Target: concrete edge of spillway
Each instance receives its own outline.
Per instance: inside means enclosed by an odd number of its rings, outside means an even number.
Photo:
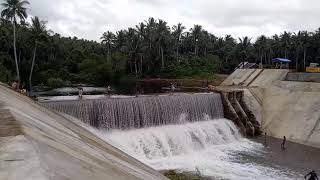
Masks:
[[[31,99],[13,91],[1,84],[0,85],[0,167],[0,178],[11,179],[76,179],[80,180],[95,179],[168,179],[160,173],[145,165],[102,140],[74,122],[69,120],[62,116],[39,105]]]
[[[223,107],[220,94],[216,93],[210,93],[180,94],[169,95],[161,95],[141,96],[133,98],[127,98],[115,99],[107,97],[100,99],[83,99],[71,101],[62,101],[39,103],[48,108],[73,116],[86,123],[96,128],[105,130],[118,129],[125,130],[172,124],[182,124],[188,122],[192,122],[206,120],[208,117],[214,119],[223,117]]]
[[[214,91],[221,94],[222,103],[223,105],[224,117],[234,122],[238,127],[243,135],[248,137],[257,136],[261,134],[261,126],[257,119],[244,100],[244,90],[218,90]]]
[[[244,100],[260,124],[261,131],[272,137],[279,138],[287,137],[287,140],[301,144],[320,148],[320,82],[315,82],[301,81],[305,78],[312,76],[320,77],[320,74],[312,74],[304,73],[302,78],[298,81],[287,79],[290,72],[290,69],[237,69],[219,86],[214,88],[220,91],[240,90],[244,92]]]

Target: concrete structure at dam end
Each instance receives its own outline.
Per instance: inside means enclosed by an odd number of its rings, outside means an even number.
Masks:
[[[261,130],[271,136],[279,138],[286,136],[288,140],[299,143],[320,148],[320,83],[316,82],[288,81],[287,76],[290,70],[282,69],[238,69],[233,73],[216,89],[225,90],[244,90],[244,100],[255,116],[258,122],[260,122]],[[312,74],[313,78],[316,75]],[[306,76],[307,72],[303,75]]]

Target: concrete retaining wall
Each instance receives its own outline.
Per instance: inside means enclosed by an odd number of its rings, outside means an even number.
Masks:
[[[268,88],[265,88],[263,102],[263,114],[262,129],[272,136],[280,138],[286,136],[289,140],[300,143],[313,146],[320,148],[320,84],[316,83],[288,82],[282,81],[276,83]]]
[[[309,82],[316,82],[320,83],[320,73],[288,73],[286,77],[286,80],[288,81],[292,81]]]
[[[229,76],[221,83],[221,86],[226,86],[239,85],[241,83],[246,81],[255,71],[255,69],[238,69],[235,71]]]
[[[221,84],[221,86],[231,86],[252,87],[265,87],[274,82],[274,81],[285,80],[286,76],[289,71],[290,70],[284,69],[238,69],[235,71],[227,78]]]
[[[247,85],[231,86],[233,82],[247,82],[247,80],[253,78],[247,74],[255,74],[253,69],[240,69],[242,70],[237,70],[226,79],[218,89],[229,91],[233,89],[239,90],[240,89],[244,90],[244,95],[243,99],[246,103],[251,111],[255,116],[257,120],[261,125],[262,130],[274,137],[281,138],[285,135],[288,140],[320,148],[320,83],[310,82],[285,81],[288,76],[289,71],[285,69],[265,69],[254,78],[252,82]],[[305,80],[304,75],[298,77]],[[289,77],[294,76],[290,73]]]

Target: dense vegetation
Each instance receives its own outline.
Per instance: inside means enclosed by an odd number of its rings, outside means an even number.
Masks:
[[[26,9],[29,2],[18,0],[7,0],[2,5],[4,9],[1,14],[0,27],[0,81],[6,82],[21,78],[21,82],[28,83],[35,85],[42,84],[56,87],[73,83],[86,83],[98,85],[115,84],[128,84],[132,79],[149,77],[182,78],[188,77],[209,79],[214,73],[229,73],[241,61],[261,62],[266,66],[271,65],[271,59],[277,57],[293,59],[292,67],[300,71],[311,62],[320,62],[320,29],[314,32],[301,31],[297,33],[284,32],[279,35],[275,35],[271,37],[261,36],[254,42],[248,37],[236,39],[229,35],[218,37],[203,29],[201,25],[195,25],[189,31],[180,23],[170,28],[164,20],[151,18],[138,24],[137,26],[115,32],[108,31],[103,34],[100,42],[86,40],[75,37],[64,37],[47,29],[44,22],[33,16],[31,24],[26,23],[25,18],[27,18]]]

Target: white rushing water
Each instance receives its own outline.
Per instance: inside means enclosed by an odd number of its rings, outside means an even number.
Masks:
[[[266,165],[245,161],[241,158],[243,154],[248,154],[257,156],[261,156],[263,152],[263,145],[249,140],[242,137],[237,128],[231,121],[224,119],[211,120],[189,123],[181,125],[170,125],[131,130],[126,131],[114,130],[110,132],[105,132],[93,130],[95,134],[139,160],[149,165],[157,170],[168,170],[172,169],[189,172],[199,173],[204,176],[208,176],[217,179],[255,180],[256,179],[291,179],[288,174],[284,174],[282,169],[273,168]]]
[[[105,130],[114,129],[132,129],[171,124],[178,124],[202,120],[206,114],[207,115],[212,118],[219,118],[223,117],[223,107],[220,94],[214,93],[208,93],[204,94],[178,94],[170,96],[169,95],[163,96],[140,96],[136,98],[106,98],[93,100],[85,99],[87,100],[47,102],[42,104],[44,106],[57,111],[65,113],[78,118],[84,122],[100,129],[107,129]],[[183,115],[184,119],[180,119],[181,115]]]

